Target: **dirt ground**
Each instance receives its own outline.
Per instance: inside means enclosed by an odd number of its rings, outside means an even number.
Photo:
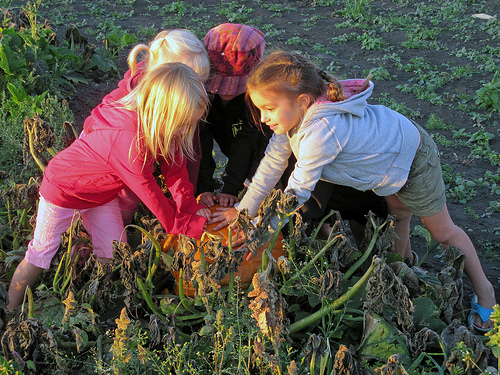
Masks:
[[[423,58],[432,67],[438,67],[471,64],[470,60],[450,52],[462,50],[480,50],[491,43],[498,43],[498,39],[492,42],[485,32],[479,31],[470,38],[458,37],[451,29],[454,19],[440,21],[441,32],[435,38],[437,48],[411,49],[403,47],[401,43],[407,39],[407,32],[403,27],[384,30],[381,26],[376,27],[376,21],[391,14],[398,15],[414,12],[421,23],[430,29],[434,26],[433,17],[450,5],[443,4],[443,8],[436,7],[434,2],[374,1],[369,4],[370,14],[376,15],[366,24],[375,28],[377,33],[386,43],[382,49],[363,49],[360,42],[353,40],[338,44],[333,43],[332,38],[352,33],[361,34],[368,31],[360,27],[335,27],[347,19],[341,14],[343,1],[333,6],[318,6],[326,2],[316,1],[282,1],[273,11],[273,2],[252,0],[231,2],[214,0],[195,1],[189,0],[175,2],[136,0],[131,8],[124,6],[124,1],[110,2],[102,5],[102,18],[113,21],[115,25],[137,35],[140,41],[147,43],[153,37],[145,36],[144,29],[149,28],[158,31],[164,28],[187,28],[196,33],[201,40],[210,27],[229,21],[249,24],[261,29],[266,33],[266,50],[280,49],[300,51],[308,54],[324,68],[334,66],[334,75],[340,78],[362,78],[368,70],[382,66],[393,75],[393,80],[376,80],[372,104],[378,104],[377,99],[383,97],[392,99],[419,113],[418,122],[425,125],[432,113],[457,129],[463,129],[472,134],[483,128],[497,137],[490,141],[491,148],[498,153],[500,149],[498,116],[482,124],[475,121],[455,105],[434,105],[429,101],[417,99],[413,94],[403,92],[397,87],[406,83],[415,84],[415,71],[398,69],[395,61],[387,58],[391,54],[397,54],[401,64],[407,64],[415,58]],[[478,251],[485,271],[495,288],[498,302],[500,299],[500,277],[499,248],[500,212],[488,211],[489,202],[500,199],[489,188],[480,188],[473,199],[463,204],[451,196],[448,200],[448,208],[456,224],[467,231]],[[483,177],[487,170],[498,173],[498,166],[493,166],[485,159],[471,158],[469,147],[441,147],[442,164],[447,164],[452,167],[454,173],[463,173],[466,179],[471,180]],[[87,85],[79,86],[69,101],[76,118],[76,125],[81,126],[93,107],[99,103],[102,97],[116,87],[118,77],[110,82],[97,80]],[[59,13],[71,12],[71,22],[79,25],[81,34],[104,27],[101,20],[90,12],[99,12],[88,4],[100,2],[81,1],[60,6]],[[469,76],[454,80],[437,91],[446,98],[460,92],[464,96],[474,94],[484,81],[491,81],[492,74],[476,71]],[[499,17],[500,8],[497,0],[477,2],[460,2],[464,7],[458,16],[460,20],[469,20],[473,13],[485,13]],[[161,7],[171,2],[184,6],[184,14],[161,13]],[[413,247],[422,258],[425,252],[425,241],[419,237],[412,237]],[[118,59],[120,77],[126,70],[127,49],[120,52]],[[431,254],[423,265],[429,269],[440,268],[440,259]],[[418,17],[419,9],[425,9],[425,5],[435,8],[425,21]],[[113,11],[130,12],[134,13],[123,19],[113,18]],[[470,283],[465,279],[465,301],[469,301],[472,294]],[[440,134],[449,139],[453,138],[452,130],[438,130]],[[46,19],[55,14],[55,9],[45,9]],[[66,24],[62,21],[56,28],[64,30]],[[88,38],[99,44],[94,38],[99,35],[94,34]],[[477,25],[486,20],[475,19]],[[486,257],[486,247],[492,249]],[[416,218],[412,224],[420,225]]]

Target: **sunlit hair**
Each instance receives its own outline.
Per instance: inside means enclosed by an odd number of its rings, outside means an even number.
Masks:
[[[201,81],[205,82],[208,78],[210,71],[210,62],[208,54],[201,41],[190,31],[183,29],[176,29],[172,30],[166,30],[159,33],[149,45],[139,44],[132,49],[128,56],[128,64],[133,74],[137,69],[137,60],[142,56],[147,65],[147,70],[150,70],[161,64],[169,62],[181,62],[191,67],[199,76]]]
[[[193,138],[195,133],[197,118],[194,118],[195,114],[205,112],[208,105],[208,96],[198,76],[193,69],[182,63],[165,63],[146,73],[135,89],[120,101],[125,108],[137,112],[138,121],[137,146],[144,151],[144,161],[148,154],[155,158],[161,156],[168,160],[174,160],[174,155],[178,151],[189,158],[194,159]]]
[[[251,73],[246,85],[246,99],[252,111],[253,117],[256,123],[260,124],[260,115],[259,111],[252,103],[250,99],[250,93],[255,91],[260,92],[267,92],[285,96],[292,99],[296,99],[303,94],[308,95],[311,99],[311,104],[326,93],[326,98],[330,101],[341,101],[345,99],[342,87],[338,80],[326,73],[305,57],[299,54],[283,51],[276,51],[271,53],[258,64]]]

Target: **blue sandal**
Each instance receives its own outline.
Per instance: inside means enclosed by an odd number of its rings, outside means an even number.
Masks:
[[[478,331],[484,333],[488,332],[493,328],[486,328],[478,327],[474,324],[475,314],[478,314],[480,317],[482,322],[485,322],[489,320],[491,315],[494,311],[493,309],[488,309],[478,304],[478,300],[477,295],[474,294],[471,301],[471,305],[472,309],[469,315],[468,320],[469,325]]]

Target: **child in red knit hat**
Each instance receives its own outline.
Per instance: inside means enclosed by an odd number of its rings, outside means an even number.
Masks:
[[[206,88],[210,94],[210,105],[206,120],[201,124],[200,135],[202,154],[197,186],[197,191],[201,203],[211,207],[216,201],[223,206],[231,206],[238,201],[238,193],[244,189],[244,183],[246,179],[251,179],[265,150],[269,138],[260,131],[250,119],[245,101],[245,87],[248,76],[253,67],[259,62],[263,55],[265,46],[264,34],[259,30],[250,26],[228,23],[224,23],[213,28],[206,34],[203,43],[209,55],[211,67],[211,72]],[[216,169],[216,164],[212,155],[215,140],[223,154],[229,158],[222,178],[224,183],[220,192],[215,195],[216,185],[213,176]]]

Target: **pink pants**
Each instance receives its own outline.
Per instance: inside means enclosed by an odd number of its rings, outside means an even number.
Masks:
[[[34,237],[30,242],[24,259],[31,264],[44,269],[50,268],[51,261],[59,249],[61,242],[61,235],[70,227],[72,222],[77,220],[80,214],[82,219],[83,225],[90,235],[94,248],[94,252],[97,257],[108,258],[112,258],[113,240],[127,242],[126,234],[124,227],[118,198],[101,206],[93,208],[79,210],[59,207],[47,201],[40,195],[40,199],[35,230]]]

